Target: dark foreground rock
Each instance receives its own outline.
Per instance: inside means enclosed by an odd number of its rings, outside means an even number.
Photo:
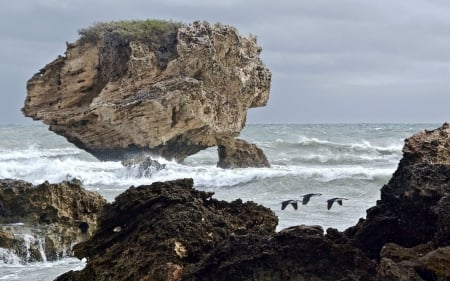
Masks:
[[[380,261],[380,272],[381,280],[450,280],[450,269],[448,261],[450,257],[448,249],[450,245],[450,125],[446,123],[441,127],[432,131],[423,131],[406,140],[403,150],[404,155],[390,182],[381,188],[381,197],[376,206],[367,210],[367,219],[361,219],[357,225],[345,231],[346,236],[350,239],[355,246],[361,249],[370,257]]]
[[[4,179],[0,181],[0,248],[4,248],[21,258],[22,262],[28,262],[48,260],[55,260],[63,256],[70,255],[72,245],[88,239],[95,230],[97,225],[97,216],[106,201],[97,193],[85,190],[75,183],[71,182],[66,182],[55,184],[44,183],[36,186],[23,181]]]
[[[212,194],[195,190],[191,179],[186,179],[131,188],[116,198],[115,202],[106,206],[100,218],[99,229],[90,240],[75,246],[75,253],[78,258],[87,257],[88,261],[86,268],[77,272],[70,272],[61,276],[56,280],[246,280],[374,280],[376,265],[364,256],[360,250],[345,243],[337,243],[324,234],[322,227],[306,226],[299,226],[275,233],[277,218],[271,210],[251,202],[244,203],[239,200],[228,203],[211,198]]]

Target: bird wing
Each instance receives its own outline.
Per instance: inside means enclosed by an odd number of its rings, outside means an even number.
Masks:
[[[283,201],[281,206],[281,210],[284,210],[286,207],[290,202],[290,200],[286,201]]]
[[[291,202],[291,203],[295,210],[299,209],[298,208],[298,204],[297,201],[295,201]]]
[[[302,204],[305,205],[308,203],[311,197],[311,195],[306,195],[304,196],[303,197]]]
[[[327,206],[328,210],[330,210],[334,202],[333,200],[328,200],[327,202]]]
[[[336,200],[338,202],[338,204],[342,206],[342,199]]]

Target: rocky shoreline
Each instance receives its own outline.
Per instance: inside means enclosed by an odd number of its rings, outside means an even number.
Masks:
[[[248,280],[450,280],[450,125],[446,123],[436,130],[421,132],[406,140],[403,150],[404,155],[390,181],[381,188],[381,198],[374,207],[367,210],[367,217],[343,232],[330,228],[324,231],[320,226],[294,226],[276,233],[277,217],[270,209],[251,202],[234,201],[228,202],[216,200],[211,193],[196,190],[192,179],[183,179],[167,182],[157,182],[147,186],[132,187],[117,197],[114,202],[106,204],[95,196],[82,190],[76,183],[44,184],[36,187],[24,182],[3,180],[1,186],[2,194],[18,194],[21,189],[31,194],[33,190],[46,190],[52,188],[58,191],[51,201],[33,194],[33,201],[54,202],[58,198],[70,198],[60,192],[75,190],[93,198],[99,204],[94,208],[81,199],[68,201],[58,207],[66,210],[68,204],[74,208],[62,215],[50,216],[54,207],[34,209],[28,213],[41,224],[63,222],[77,227],[76,232],[82,233],[81,222],[87,222],[93,235],[72,247],[75,257],[88,259],[86,267],[80,271],[72,271],[59,276],[58,280]],[[2,223],[18,222],[17,216],[26,217],[17,210],[16,217],[7,219],[13,205],[1,195],[1,215]],[[2,232],[2,247],[16,247],[10,235]],[[98,214],[97,229],[92,222]],[[24,205],[23,201],[17,200],[18,204]]]

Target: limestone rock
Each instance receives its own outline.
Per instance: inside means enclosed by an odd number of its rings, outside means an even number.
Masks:
[[[85,190],[78,185],[70,182],[55,184],[44,183],[36,186],[23,181],[4,179],[0,181],[0,236],[7,239],[1,239],[0,247],[10,249],[25,262],[48,260],[54,260],[62,256],[71,254],[71,248],[73,244],[83,241],[90,237],[96,228],[97,224],[97,215],[106,202],[99,194]]]
[[[219,161],[216,165],[221,168],[237,168],[260,167],[270,167],[269,161],[267,159],[262,150],[255,145],[240,139],[228,138],[220,138],[217,142],[218,145]]]
[[[73,44],[68,44],[66,53],[49,64],[27,82],[28,93],[23,110],[25,115],[50,125],[50,130],[65,137],[71,142],[101,159],[122,160],[144,152],[148,152],[179,161],[208,147],[215,146],[217,137],[236,137],[245,125],[247,109],[266,105],[269,96],[271,73],[258,57],[262,49],[257,45],[255,36],[242,37],[234,27],[220,24],[213,25],[206,22],[195,22],[189,25],[170,23],[163,24],[169,31],[152,39],[152,41],[136,38],[121,37],[117,32],[106,32],[94,42],[86,35]]]

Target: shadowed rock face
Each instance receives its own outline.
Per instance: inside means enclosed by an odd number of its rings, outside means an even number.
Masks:
[[[71,249],[72,245],[88,239],[97,228],[97,216],[106,201],[99,194],[85,190],[75,183],[65,182],[58,184],[45,183],[35,186],[23,181],[4,179],[0,181],[0,247],[8,249],[20,257],[23,262],[28,262],[48,260],[55,260],[65,255],[71,255]]]
[[[75,246],[75,253],[78,258],[88,257],[87,268],[77,272],[70,272],[61,276],[56,280],[112,280],[292,280],[374,280],[375,272],[375,264],[364,256],[361,251],[348,244],[335,242],[336,239],[325,236],[322,228],[317,226],[297,226],[275,234],[277,219],[271,210],[251,202],[234,201],[229,203],[211,198],[212,194],[195,190],[191,178],[131,188],[116,198],[115,202],[106,206],[100,219],[100,229],[90,240]]]
[[[357,246],[365,250],[370,257],[378,257],[382,246],[390,241],[406,247],[410,247],[433,240],[447,244],[449,240],[444,233],[448,234],[448,210],[443,206],[448,206],[450,191],[450,128],[446,122],[442,127],[432,131],[424,131],[414,135],[405,141],[405,145],[403,149],[404,155],[390,181],[381,190],[381,197],[376,206],[367,211],[367,219],[362,221],[356,226],[346,231],[354,240]]]
[[[216,137],[234,138],[244,127],[248,108],[266,105],[269,95],[271,74],[259,58],[261,49],[256,43],[256,37],[242,37],[234,27],[218,24],[214,25],[204,22],[196,22],[190,25],[178,25],[172,41],[168,39],[166,49],[171,51],[161,64],[161,47],[156,51],[148,41],[126,40],[111,47],[106,37],[94,43],[84,40],[68,45],[65,55],[49,64],[29,80],[27,86],[28,93],[23,110],[25,115],[50,125],[50,130],[65,137],[71,142],[101,159],[121,160],[144,152],[157,154],[169,159],[181,160],[205,148],[217,145]],[[114,69],[111,75],[104,76],[105,69]]]
[[[403,150],[404,155],[390,181],[381,190],[381,197],[376,206],[367,210],[367,219],[361,219],[357,225],[344,231],[346,235],[356,247],[360,248],[371,258],[375,258],[380,261],[378,273],[380,280],[449,280],[450,242],[450,125],[446,123],[441,127],[432,131],[424,131],[414,135],[406,140]]]

